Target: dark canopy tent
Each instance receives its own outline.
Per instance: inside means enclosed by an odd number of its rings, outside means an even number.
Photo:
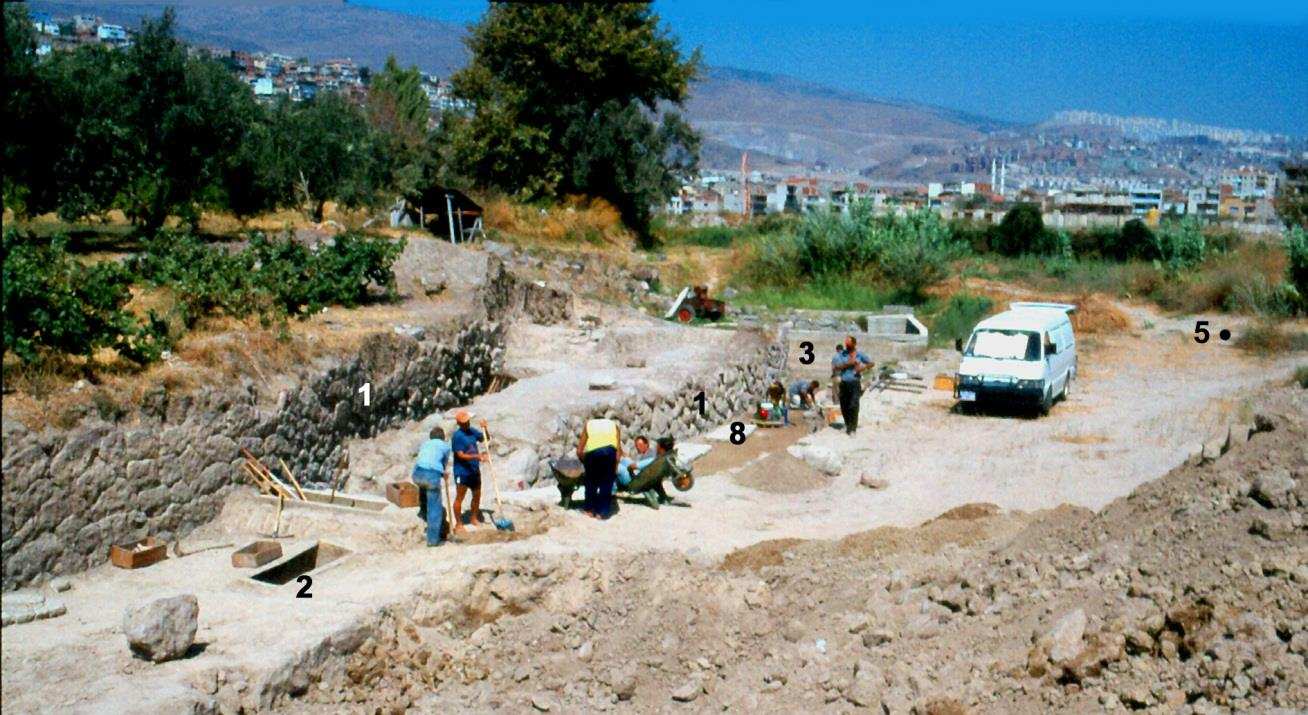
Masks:
[[[419,219],[426,228],[436,235],[449,237],[452,242],[461,242],[473,240],[484,234],[482,220],[483,208],[460,190],[448,187],[432,185],[409,197],[408,201],[418,213]]]

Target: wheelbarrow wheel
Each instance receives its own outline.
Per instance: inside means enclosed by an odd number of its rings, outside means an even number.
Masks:
[[[676,314],[677,320],[682,323],[688,323],[692,321],[694,314],[690,308],[683,307],[678,310]]]

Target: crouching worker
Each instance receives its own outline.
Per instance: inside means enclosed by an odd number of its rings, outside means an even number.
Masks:
[[[617,475],[617,489],[625,490],[637,473],[655,460],[656,454],[651,452],[649,439],[644,434],[636,437],[634,444],[636,453],[633,458],[626,457],[620,458]]]
[[[441,494],[444,486],[443,480],[451,475],[447,465],[451,456],[452,449],[449,443],[445,441],[443,428],[436,426],[429,432],[429,439],[422,444],[412,474],[412,480],[419,488],[419,517],[426,521],[426,540],[428,546],[439,546],[442,542],[442,526],[445,521],[445,513]],[[456,533],[461,528],[451,523],[448,527]]]
[[[652,508],[658,509],[660,504],[670,503],[672,499],[665,490],[663,483],[665,479],[671,479],[679,491],[687,491],[693,484],[693,478],[689,470],[681,467],[676,463],[674,452],[675,443],[672,437],[664,437],[657,440],[657,454],[647,465],[637,471],[626,487],[626,491],[634,495],[638,494],[644,497],[646,504]]]

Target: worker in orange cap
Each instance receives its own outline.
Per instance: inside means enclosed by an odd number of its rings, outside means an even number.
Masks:
[[[466,523],[474,527],[481,525],[480,510],[481,482],[480,463],[485,455],[480,452],[478,443],[486,440],[488,435],[486,419],[479,420],[480,430],[473,428],[470,423],[471,415],[467,410],[459,410],[454,417],[457,425],[451,438],[451,445],[453,452],[453,475],[457,486],[454,501],[455,518],[463,525],[462,503],[468,490],[472,491],[470,518]]]

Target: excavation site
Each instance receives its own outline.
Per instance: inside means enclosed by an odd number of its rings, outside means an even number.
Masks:
[[[848,435],[828,394],[811,410],[791,409],[789,426],[759,416],[771,379],[781,374],[826,382],[826,358],[806,364],[805,353],[843,340],[850,327],[823,328],[810,316],[685,326],[597,296],[626,289],[631,271],[587,256],[565,260],[490,244],[467,247],[412,236],[396,268],[405,303],[373,309],[347,327],[314,317],[314,331],[357,333],[354,351],[263,380],[178,394],[164,387],[129,416],[35,429],[5,416],[4,706],[11,712],[402,711],[450,706],[523,711],[722,709],[1037,712],[1057,710],[1295,707],[1308,695],[1305,665],[1305,391],[1288,382],[1292,360],[1250,358],[1231,348],[1197,353],[1185,320],[1111,302],[1087,307],[1114,319],[1084,313],[1076,386],[1044,416],[960,412],[953,391],[934,384],[959,358],[950,348],[931,348],[895,321],[869,320],[851,330],[862,348],[896,367],[861,397],[860,430]],[[574,457],[577,435],[592,418],[617,421],[629,446],[637,435],[670,436],[694,487],[648,505],[641,494],[619,493],[609,519],[586,518],[581,487],[564,509],[558,467]],[[503,500],[483,496],[484,522],[430,549],[410,473],[418,444],[464,409],[488,423],[490,464]],[[188,638],[182,612],[124,616],[180,599],[199,612]],[[421,294],[423,282],[450,285],[439,297]]]

